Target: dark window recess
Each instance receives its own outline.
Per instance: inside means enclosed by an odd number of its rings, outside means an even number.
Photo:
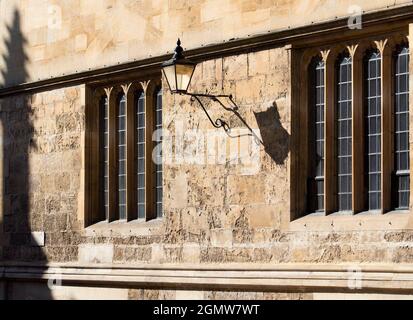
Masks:
[[[100,188],[101,192],[100,193],[102,208],[105,215],[105,219],[109,220],[109,109],[108,98],[101,99],[100,107],[101,109],[99,113],[100,115],[100,157]]]
[[[163,178],[162,155],[161,151],[156,154],[155,175],[155,201],[156,217],[160,219],[163,215],[163,210],[162,206],[163,198]],[[155,124],[156,136],[155,147],[157,150],[161,150],[162,138],[161,132],[162,126],[162,90],[158,89],[155,94]]]
[[[126,99],[124,95],[120,99],[118,105],[118,125],[117,129],[118,149],[118,201],[119,219],[122,220],[126,219]]]
[[[145,172],[146,168],[145,159],[145,151],[146,147],[145,143],[146,139],[145,118],[145,96],[144,92],[137,93],[136,106],[136,151],[136,155],[135,159],[136,163],[137,186],[136,184],[137,192],[137,215],[139,219],[145,219],[145,213],[146,209],[145,200]]]
[[[319,60],[315,60],[311,65],[310,74],[311,78],[310,85],[310,98],[312,102],[309,112],[310,142],[309,148],[310,152],[310,174],[308,187],[309,199],[309,210],[315,212],[324,211],[324,129],[325,85],[324,81],[325,65],[323,61]]]
[[[351,57],[345,56],[340,58],[338,64],[338,73],[337,78],[338,82],[337,93],[337,111],[336,115],[337,123],[337,161],[338,205],[339,211],[348,211],[352,209],[352,62]]]
[[[396,190],[394,202],[396,209],[409,209],[410,185],[410,179],[409,146],[409,50],[407,47],[403,47],[398,53],[396,57],[395,74],[395,114],[394,118],[395,122],[395,169],[393,190]]]
[[[381,209],[381,154],[382,150],[381,143],[381,134],[382,136],[381,121],[382,114],[381,105],[381,76],[381,67],[382,59],[381,55],[378,51],[374,51],[368,54],[365,64],[366,84],[366,108],[365,119],[366,137],[367,141],[366,146],[366,180],[367,192],[368,210],[377,210]]]
[[[96,217],[93,217],[93,223],[104,220],[108,222],[117,221],[125,222],[132,219],[145,220],[163,217],[163,177],[162,152],[153,160],[152,156],[154,148],[161,149],[162,143],[162,137],[159,133],[154,142],[147,140],[152,138],[152,132],[162,129],[162,90],[160,86],[155,91],[151,88],[149,102],[146,98],[148,93],[141,88],[129,93],[131,96],[129,100],[120,88],[115,91],[119,93],[113,98],[108,99],[107,95],[101,97],[96,107],[98,138],[94,147],[98,150],[93,158],[98,170],[93,172],[92,180],[99,184],[93,194],[93,198],[97,197]]]

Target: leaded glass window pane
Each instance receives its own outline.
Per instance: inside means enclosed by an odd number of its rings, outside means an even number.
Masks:
[[[155,175],[155,194],[156,204],[155,202],[156,210],[156,216],[160,219],[163,215],[163,210],[162,206],[163,200],[163,184],[162,180],[163,176],[162,159],[162,152],[159,152],[159,154],[156,154]],[[155,98],[156,102],[155,109],[155,129],[157,133],[156,135],[155,148],[160,149],[159,146],[162,142],[162,137],[161,133],[162,125],[162,90],[160,89],[156,94]]]
[[[146,132],[145,121],[145,96],[144,92],[140,92],[137,96],[136,103],[136,134],[135,138],[136,144],[136,156],[135,154],[137,182],[136,184],[137,192],[137,211],[139,219],[145,219],[145,213],[146,209],[145,200],[145,172],[146,168],[145,159]]]
[[[351,57],[343,57],[339,60],[338,67],[338,86],[337,90],[338,94],[337,109],[337,158],[338,205],[339,211],[348,211],[352,209],[352,89],[352,62]]]
[[[118,111],[117,115],[118,121],[117,133],[118,151],[118,201],[119,219],[122,220],[126,219],[126,99],[124,95],[120,99],[118,105]]]
[[[367,108],[366,113],[366,126],[367,148],[366,153],[367,155],[366,164],[368,199],[368,210],[377,210],[381,208],[381,154],[382,150],[381,143],[381,98],[381,67],[382,59],[381,55],[377,50],[368,55],[366,62],[366,104]]]
[[[396,209],[405,209],[409,208],[410,188],[410,174],[409,151],[409,66],[409,49],[405,47],[400,50],[396,57],[395,76],[395,151],[395,160],[396,178],[395,185],[392,187],[397,189]]]
[[[323,60],[314,60],[310,69],[312,79],[310,87],[310,91],[312,102],[309,112],[310,118],[310,167],[309,192],[309,209],[312,211],[324,211],[324,117],[325,99],[324,95],[325,87],[324,80],[325,66]]]
[[[100,116],[100,124],[101,128],[100,133],[100,165],[101,187],[101,198],[103,210],[105,215],[105,219],[109,220],[109,109],[108,98],[103,98],[100,105],[101,109]]]

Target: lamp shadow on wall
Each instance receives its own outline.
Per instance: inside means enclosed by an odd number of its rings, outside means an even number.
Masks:
[[[31,96],[22,94],[0,100],[0,110],[2,153],[1,158],[3,175],[2,188],[2,210],[3,224],[0,229],[3,233],[2,246],[2,262],[30,263],[43,270],[42,266],[46,265],[46,255],[33,236],[33,232],[43,230],[43,217],[42,206],[36,205],[35,195],[39,186],[33,187],[33,181],[30,174],[29,155],[36,148],[33,141],[34,129],[32,119]],[[27,64],[29,60],[25,52],[26,39],[21,29],[21,17],[19,12],[15,9],[12,24],[7,27],[3,57],[4,65],[2,72],[4,87],[28,82]],[[15,284],[6,283],[4,293],[6,299],[51,299],[51,294],[46,284],[37,290],[32,289],[38,287],[19,284],[19,289],[14,288]]]
[[[284,165],[289,153],[290,149],[290,135],[286,129],[282,126],[281,119],[276,101],[274,101],[272,106],[267,109],[268,110],[262,112],[254,113],[261,136],[262,141],[265,151],[277,165]]]
[[[243,136],[250,136],[254,138],[257,143],[262,145],[265,151],[277,165],[284,165],[290,150],[290,135],[281,123],[281,119],[276,101],[273,102],[272,106],[265,111],[261,112],[253,112],[261,135],[259,137],[239,112],[240,108],[231,96],[227,105],[219,99],[216,99],[223,109],[232,113],[231,122],[237,127],[245,127],[250,133],[238,135],[232,135],[231,130],[226,134],[231,138],[239,138]],[[229,125],[229,128],[234,127],[234,125]]]

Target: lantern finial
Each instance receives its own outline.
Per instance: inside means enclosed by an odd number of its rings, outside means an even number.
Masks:
[[[175,49],[175,53],[173,59],[175,60],[179,59],[183,59],[184,58],[183,51],[184,51],[182,47],[181,46],[181,41],[178,37],[177,46]]]

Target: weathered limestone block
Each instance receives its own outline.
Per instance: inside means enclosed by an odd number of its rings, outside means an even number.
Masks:
[[[114,255],[114,247],[112,244],[100,245],[84,244],[79,245],[79,261],[86,263],[112,263]]]
[[[164,249],[162,244],[153,244],[151,245],[152,251],[152,263],[163,263],[164,261],[165,256],[164,255]]]
[[[225,177],[219,175],[213,174],[218,171],[213,172],[199,168],[196,174],[194,170],[191,176],[195,178],[188,181],[189,190],[188,199],[188,205],[198,207],[208,204],[208,206],[212,206],[216,207],[224,205],[225,189]]]
[[[123,254],[124,262],[150,262],[151,260],[151,247],[126,247]],[[114,255],[114,260],[115,258],[115,253]]]
[[[255,76],[261,74],[269,74],[267,73],[271,71],[267,68],[270,66],[270,54],[273,51],[265,50],[248,54],[248,76]],[[271,68],[275,67],[271,64]]]
[[[61,198],[60,194],[53,194],[51,193],[46,196],[46,213],[51,214],[55,213],[60,211],[61,207]],[[54,184],[51,184],[49,189],[50,191],[54,189]],[[52,178],[50,175],[48,178]],[[49,180],[45,180],[43,181],[47,181]],[[54,179],[49,179],[52,180]]]
[[[208,227],[207,219],[207,215],[203,212],[199,212],[195,207],[189,207],[180,211],[180,227],[187,232],[190,233],[198,235],[201,233],[201,230],[206,230]]]
[[[232,247],[233,241],[233,231],[230,229],[213,229],[215,230],[211,230],[211,245],[215,247]]]
[[[168,245],[164,247],[164,259],[165,263],[182,263],[183,259],[183,250],[182,246]]]
[[[228,204],[258,204],[265,203],[265,187],[263,183],[263,176],[258,175],[254,176],[236,176],[232,175],[227,177],[227,190]]]
[[[265,227],[277,229],[280,227],[280,220],[279,211],[276,207],[268,205],[259,205],[255,206],[247,206],[245,211],[248,218],[250,228],[267,228]]]
[[[248,68],[247,55],[237,55],[239,56],[235,56],[225,57],[223,60],[223,65],[224,77],[225,81],[236,80],[238,81],[243,79],[247,79],[248,75]]]
[[[194,79],[199,81],[195,81],[195,83],[200,83],[198,82],[207,83],[211,81],[214,81],[221,80],[217,78],[217,61],[218,61],[222,60],[220,59],[209,60],[202,62],[202,63],[199,67],[201,76],[203,77],[201,77]],[[221,65],[221,69],[222,71],[222,67]]]
[[[55,232],[60,231],[58,225],[57,216],[56,218],[56,213],[53,213],[44,217],[43,230],[47,232]]]
[[[72,132],[77,131],[81,128],[78,127],[81,125],[80,117],[80,114],[76,113],[75,114],[71,113],[61,113],[63,114],[59,114],[56,118],[56,127],[57,133]]]
[[[389,242],[413,242],[413,233],[410,231],[400,231],[398,232],[389,232],[384,235],[384,240],[388,241]]]
[[[252,241],[253,233],[252,229],[250,227],[247,215],[246,214],[244,209],[241,214],[235,222],[234,228],[233,231],[233,240],[235,244],[249,243]]]
[[[64,172],[63,173],[57,174],[55,176],[55,190],[61,192],[66,192],[70,190],[71,178],[71,177],[70,173]]]
[[[413,246],[409,245],[401,245],[400,247],[396,248],[396,249],[393,254],[392,261],[396,263],[412,263],[413,261]]]
[[[184,245],[183,243],[182,256],[182,262],[185,263],[196,264],[200,263],[200,254],[201,250],[199,245],[195,243],[185,243]]]
[[[176,298],[176,291],[172,290],[160,290],[144,289],[143,295],[143,299],[146,300],[175,300]]]
[[[128,300],[144,300],[144,290],[142,289],[129,289],[128,292]]]
[[[249,104],[261,104],[264,100],[265,92],[265,76],[259,75],[261,76],[257,76],[251,77],[247,79],[237,80],[236,84],[236,88],[234,96],[238,104],[242,105]]]
[[[259,229],[254,229],[252,235],[252,243],[258,245],[265,245],[272,244],[271,241],[272,240],[273,228],[257,228]]]
[[[70,245],[71,246],[66,246],[64,251],[64,255],[63,257],[66,262],[77,262],[78,260],[79,251],[79,247]]]
[[[180,172],[175,175],[170,175],[171,180],[166,180],[167,190],[171,190],[167,194],[166,200],[166,205],[172,209],[175,208],[179,209],[187,207],[188,201],[188,178],[186,174]]]

